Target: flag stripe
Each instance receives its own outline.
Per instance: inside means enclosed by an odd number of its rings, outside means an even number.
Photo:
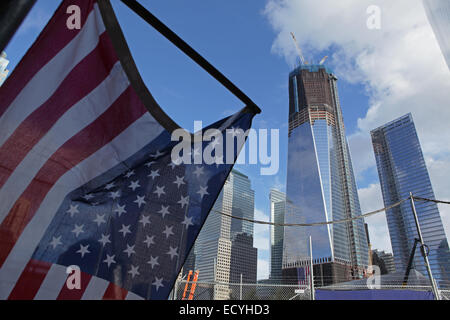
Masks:
[[[88,20],[77,36],[56,56],[37,73],[29,82],[17,96],[0,118],[0,147],[4,143],[20,124],[26,118],[52,96],[61,83],[67,76],[69,72],[97,46],[99,39],[99,35],[105,31],[97,6],[89,16]]]
[[[13,288],[22,271],[23,271],[42,237],[61,204],[61,202],[68,193],[122,162],[141,149],[148,143],[149,136],[156,136],[163,131],[163,128],[147,113],[138,120],[109,144],[68,172],[59,180],[48,194],[34,217],[26,228],[0,270],[0,299],[6,299]],[[83,176],[78,173],[83,171]],[[97,166],[100,162],[101,167]]]
[[[116,136],[146,112],[145,108],[142,104],[132,88],[130,86],[109,109],[91,124],[64,144],[47,162],[41,169],[22,195],[17,201],[0,226],[0,267],[1,267],[25,227],[32,218],[50,189],[62,175],[99,149],[108,143]],[[98,138],[98,132],[102,132],[102,136]],[[96,140],[91,138],[96,136]]]
[[[71,289],[68,288],[67,283],[64,284],[57,298],[57,300],[81,300],[82,297],[92,277],[92,276],[86,273],[82,272],[80,272],[81,279],[80,284],[80,289],[75,288]],[[68,274],[67,279],[69,279],[70,275],[69,276]]]
[[[3,85],[2,97],[0,101],[0,118],[7,108],[39,70],[45,66],[51,60],[79,34],[78,30],[74,30],[70,31],[65,27],[68,16],[66,12],[66,7],[60,6],[54,15],[36,41],[24,57],[17,66],[14,71]],[[85,0],[72,0],[71,4],[80,6],[81,12],[81,20],[84,26],[89,13],[92,11],[94,2],[90,0],[88,4]]]
[[[125,300],[145,300],[145,299],[132,292],[128,292],[128,293]]]
[[[67,141],[81,130],[91,123],[111,106],[129,85],[129,81],[118,61],[113,68],[109,76],[96,88],[89,94],[63,115],[47,134],[38,142],[23,161],[19,165],[0,190],[0,202],[2,205],[0,208],[0,223],[2,222],[17,200],[31,182],[35,176],[48,159],[54,153]]]
[[[50,99],[32,113],[28,118],[23,121],[7,141],[0,148],[0,188],[3,186],[6,180],[17,166],[34,146],[58,120],[66,111],[88,94],[102,82],[107,76],[118,59],[115,55],[108,53],[114,50],[107,34],[103,33],[99,43],[95,50],[90,53],[84,60],[77,65],[62,83]],[[99,61],[104,63],[99,67]],[[96,69],[96,72],[89,72]],[[71,93],[69,96],[67,92]]]
[[[82,297],[82,300],[101,300],[109,284],[109,282],[105,280],[94,276],[90,281]]]
[[[30,260],[25,269],[22,273],[13,290],[7,299],[12,300],[32,300],[35,296],[38,291],[48,272],[52,264],[48,263],[34,260]]]
[[[123,300],[126,298],[128,291],[122,288],[121,288],[113,283],[109,283],[108,287],[105,292],[103,296],[103,300]]]
[[[56,264],[52,264],[52,265],[34,298],[36,300],[55,300],[58,296],[61,289],[65,284],[67,278],[66,267]]]

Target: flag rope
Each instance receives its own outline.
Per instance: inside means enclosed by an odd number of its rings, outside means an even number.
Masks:
[[[368,217],[387,210],[391,209],[400,205],[411,198],[410,196],[395,203],[387,207],[382,208],[374,211],[363,214],[356,217],[331,221],[312,223],[302,223],[304,224],[298,223],[299,224],[276,223],[264,221],[249,219],[243,217],[239,217],[228,214],[218,210],[212,209],[214,212],[231,218],[250,222],[258,224],[270,225],[277,226],[287,227],[288,226],[295,226],[300,227],[315,226],[335,224],[348,222]],[[450,204],[450,202],[440,200],[436,200],[418,197],[413,196],[413,199],[423,201],[428,201],[437,203]]]

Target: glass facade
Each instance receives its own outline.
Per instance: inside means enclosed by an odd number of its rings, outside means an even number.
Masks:
[[[343,123],[342,113],[337,92],[337,79],[326,66],[300,66],[290,74],[289,88],[290,98],[288,155],[287,191],[285,223],[312,223],[322,221],[338,220],[361,215],[359,200]],[[313,256],[315,263],[339,262],[359,268],[360,272],[368,265],[369,256],[363,219],[359,219],[354,222],[298,228],[284,228],[283,268],[289,268],[301,265],[309,259],[308,241],[311,235],[313,246]]]
[[[371,133],[384,202],[384,206],[389,206],[402,199],[409,197],[411,191],[415,196],[431,199],[435,198],[430,179],[414,124],[410,113],[372,131]],[[437,205],[432,202],[415,201],[416,210],[424,241],[430,250],[429,259],[433,275],[439,285],[450,284],[450,260],[449,247]],[[386,216],[395,262],[396,271],[405,270],[414,244],[414,239],[418,237],[410,202],[408,201],[399,206],[387,211]],[[417,250],[414,261],[414,268],[423,274],[428,275],[419,249]]]
[[[6,58],[7,56],[5,52],[2,52],[0,56],[0,87],[6,79],[7,76],[9,72],[6,68],[9,63],[9,62]]]
[[[450,70],[450,1],[446,0],[423,0],[424,5],[427,16],[435,34],[445,59]]]
[[[275,280],[281,280],[282,276],[282,260],[283,250],[284,228],[283,226],[276,226],[270,225],[270,250],[271,254],[270,265],[270,279]],[[275,189],[271,189],[269,197],[270,201],[270,215],[272,223],[283,224],[284,222],[286,194]]]
[[[254,192],[251,188],[251,183],[248,177],[237,171],[233,170],[227,179],[221,192],[205,222],[201,230],[190,255],[195,255],[195,269],[199,271],[199,281],[209,282],[214,281],[227,283],[238,279],[243,272],[243,279],[256,279],[257,265],[255,261],[257,257],[257,249],[253,247],[253,224],[249,222],[231,218],[220,214],[214,211],[222,212],[229,215],[250,219],[254,219]],[[228,299],[231,292],[228,285],[216,286],[213,299]]]

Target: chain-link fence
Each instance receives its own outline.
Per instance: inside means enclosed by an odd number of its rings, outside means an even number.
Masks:
[[[219,282],[196,282],[195,289],[191,295],[192,281],[181,280],[176,282],[172,297],[175,300],[311,300],[311,291],[309,286],[274,284],[223,283]],[[432,287],[427,285],[404,285],[400,282],[393,282],[372,287],[350,284],[335,284],[331,286],[316,286],[315,290],[351,291],[362,290],[406,290],[415,291],[432,292]],[[441,300],[450,300],[450,290],[439,290]]]
[[[193,295],[191,293],[192,281],[188,283],[186,280],[176,282],[174,289],[174,299],[177,300],[191,300],[310,300],[311,296],[310,289],[304,286],[293,285],[271,284],[224,283],[214,282],[196,282],[195,289]]]

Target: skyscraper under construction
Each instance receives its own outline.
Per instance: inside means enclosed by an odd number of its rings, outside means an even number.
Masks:
[[[361,212],[348,144],[346,139],[342,113],[337,88],[337,78],[330,69],[323,65],[301,65],[289,74],[289,125],[287,190],[285,223],[311,223],[345,219],[360,216]],[[368,247],[363,219],[357,219],[350,222],[307,227],[285,228],[283,254],[283,276],[286,281],[302,278],[299,272],[309,261],[308,238],[312,237],[314,272],[316,282],[323,285],[349,280],[362,275],[369,262]]]

